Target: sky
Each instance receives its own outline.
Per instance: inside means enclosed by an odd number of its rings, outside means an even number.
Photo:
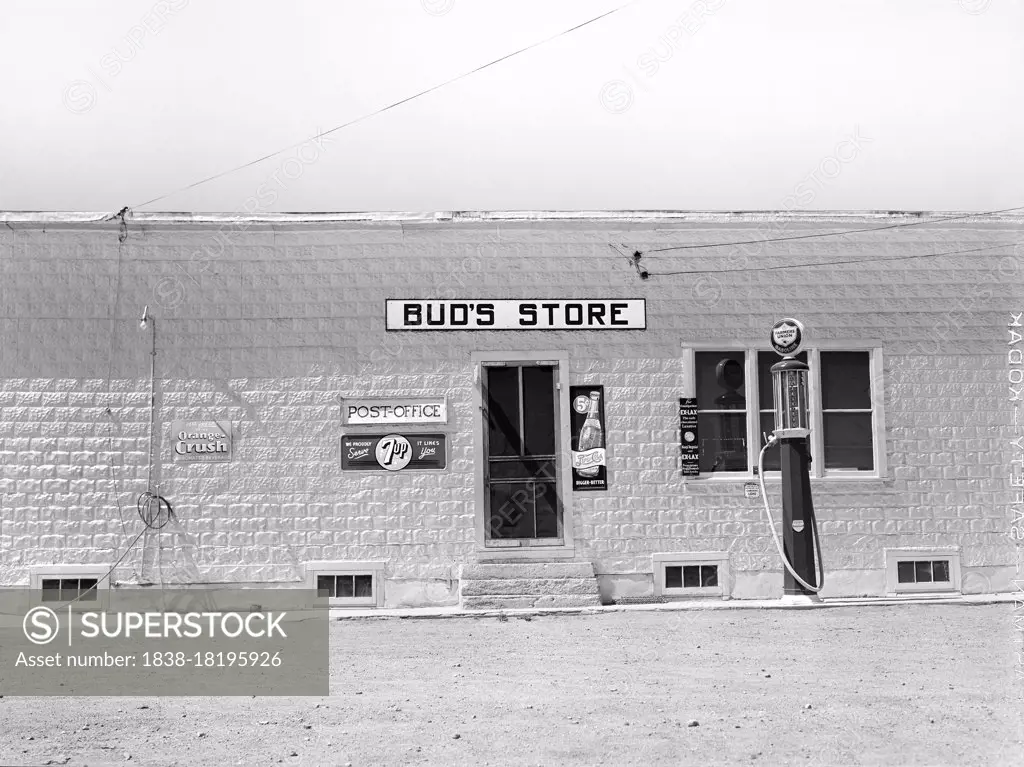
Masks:
[[[897,210],[982,211],[1024,204],[1024,0],[633,0],[292,0],[286,3],[261,0],[5,0],[0,27],[0,210],[90,211],[297,212],[481,210]],[[449,84],[387,110],[390,105],[452,80]],[[460,76],[529,46],[536,46],[466,76]],[[356,120],[316,141],[310,137]]]

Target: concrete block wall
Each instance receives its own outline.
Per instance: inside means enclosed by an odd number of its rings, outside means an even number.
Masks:
[[[89,224],[65,217],[6,216],[0,250],[0,584],[27,583],[31,564],[111,564],[141,530],[134,504],[149,474],[149,332],[137,328],[144,304],[157,319],[157,435],[153,479],[175,508],[176,522],[138,544],[114,574],[121,581],[301,584],[304,561],[384,560],[387,604],[445,604],[457,602],[457,568],[476,559],[472,351],[565,349],[573,383],[605,385],[610,490],[573,495],[576,560],[593,562],[606,597],[646,588],[655,552],[729,550],[736,597],[778,594],[782,572],[759,503],[744,497],[741,482],[703,482],[680,477],[677,401],[686,381],[681,349],[688,342],[764,347],[768,327],[781,315],[799,316],[817,340],[877,343],[882,349],[888,473],[883,479],[816,480],[812,487],[833,594],[879,593],[886,547],[961,546],[965,590],[1007,590],[1016,551],[1009,533],[1012,408],[1006,389],[1006,322],[1024,297],[1024,264],[1012,254],[1022,221],[1004,216],[911,227],[850,236],[647,254],[642,263],[655,276],[643,282],[623,252],[910,223],[910,216],[724,214],[561,218],[501,216],[425,217],[188,217],[151,215],[129,218],[120,238],[117,223]],[[400,298],[648,298],[648,330],[634,332],[384,332],[384,300]],[[341,473],[339,397],[442,395],[449,397],[449,469],[442,473]],[[231,463],[183,464],[170,461],[169,423],[176,420],[232,420],[238,434]],[[925,259],[900,257],[990,246],[990,252]]]

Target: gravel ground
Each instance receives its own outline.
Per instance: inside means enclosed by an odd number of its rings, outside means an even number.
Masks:
[[[1016,681],[1012,603],[989,605],[912,605],[792,611],[758,610],[617,613],[498,618],[344,620],[331,623],[331,696],[327,698],[0,698],[0,763],[7,765],[258,765],[631,765],[725,764],[780,765],[1018,765],[1024,763],[1020,681]]]

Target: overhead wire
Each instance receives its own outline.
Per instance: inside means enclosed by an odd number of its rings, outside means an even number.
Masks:
[[[889,258],[872,258],[838,261],[827,261],[793,264],[788,264],[760,267],[744,267],[737,269],[721,269],[681,270],[662,272],[652,272],[645,269],[649,277],[686,275],[693,274],[710,274],[765,271],[823,266],[854,265],[869,263],[914,260],[912,259],[933,258],[981,252],[1006,247],[1007,243],[968,249],[893,257]],[[1016,246],[1022,242],[1008,243]]]
[[[1024,210],[1024,205],[1009,208],[971,213],[954,216],[931,218],[919,221],[898,223],[875,227],[869,227],[832,232],[814,233],[750,240],[703,244],[694,244],[647,249],[639,252],[643,254],[681,250],[715,248],[788,241],[849,235],[940,223],[984,216],[996,215],[1020,210]]]
[[[596,22],[640,1],[631,0],[615,8],[549,37],[507,54],[447,80],[361,116],[271,153],[177,189],[144,202],[128,207],[135,209],[149,205],[181,192],[189,190],[277,156],[315,140],[357,124],[438,90],[511,58],[531,50]]]

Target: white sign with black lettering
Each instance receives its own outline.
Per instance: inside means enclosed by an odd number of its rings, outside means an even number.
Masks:
[[[646,299],[537,299],[533,300],[503,299],[462,299],[456,300],[388,299],[386,303],[386,329],[390,331],[420,330],[427,331],[454,330],[646,330]]]
[[[365,425],[370,426],[390,424],[445,424],[448,420],[446,397],[418,398],[399,398],[359,399],[342,399],[342,422],[346,425]]]

